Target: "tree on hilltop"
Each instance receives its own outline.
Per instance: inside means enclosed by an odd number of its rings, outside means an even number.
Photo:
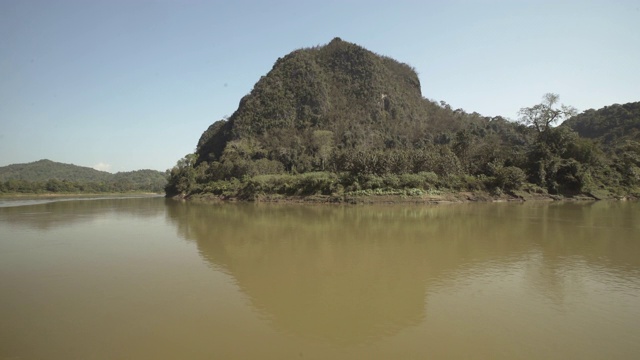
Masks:
[[[567,119],[577,114],[577,109],[573,107],[562,104],[557,109],[556,105],[559,99],[559,94],[548,93],[543,96],[542,103],[529,107],[521,108],[518,113],[520,116],[520,122],[521,122],[528,126],[532,126],[540,133],[547,131],[553,124]]]

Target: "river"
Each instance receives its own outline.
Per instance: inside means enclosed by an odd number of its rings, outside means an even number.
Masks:
[[[120,198],[21,203],[4,202],[0,208],[0,359],[565,359],[640,359],[640,203],[628,201],[449,204],[445,205],[346,205],[198,204],[155,198]]]

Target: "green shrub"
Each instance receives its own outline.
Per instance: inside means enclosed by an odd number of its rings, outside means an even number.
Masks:
[[[337,192],[339,183],[337,174],[326,172],[315,172],[313,173],[306,173],[296,177],[298,190],[298,195],[311,195],[315,194],[330,195]]]
[[[384,187],[391,188],[399,188],[401,182],[399,176],[395,174],[385,174],[382,178],[384,186]]]
[[[383,178],[377,175],[369,174],[365,175],[360,176],[360,182],[363,190],[364,189],[376,189],[385,187],[385,184]]]
[[[486,190],[488,186],[484,183],[489,180],[486,176],[482,176],[478,177],[471,175],[450,175],[443,177],[439,184],[440,187],[456,191],[473,191]],[[495,186],[492,182],[491,186]]]
[[[526,178],[525,172],[521,169],[517,167],[513,166],[499,167],[495,172],[495,176],[496,186],[497,186],[504,190],[517,190],[521,188],[525,182]]]
[[[402,174],[399,176],[400,182],[400,187],[405,188],[424,188],[425,184],[425,178],[419,174]]]

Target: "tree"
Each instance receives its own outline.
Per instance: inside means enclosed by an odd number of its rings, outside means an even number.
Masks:
[[[334,143],[333,139],[334,135],[332,131],[322,130],[315,130],[312,134],[312,147],[315,153],[315,156],[320,159],[321,170],[324,171],[325,169],[325,165],[329,158],[332,152],[334,147]]]
[[[172,196],[180,194],[187,194],[196,184],[196,174],[195,163],[197,159],[197,154],[188,154],[177,162],[177,164],[170,170],[165,189],[165,191],[168,196]]]
[[[532,107],[527,107],[519,109],[520,121],[526,125],[532,126],[540,133],[547,131],[552,125],[558,122],[569,118],[577,114],[577,111],[574,107],[561,104],[559,109],[556,106],[559,98],[559,94],[548,93],[543,96],[543,102]]]

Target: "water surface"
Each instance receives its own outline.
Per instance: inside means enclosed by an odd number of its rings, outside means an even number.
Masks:
[[[640,357],[640,206],[635,202],[497,204],[468,204],[425,206],[333,206],[238,204],[208,205],[176,202],[159,198],[68,201],[0,208],[0,359],[212,359],[356,359],[490,358],[495,359],[632,359]]]

